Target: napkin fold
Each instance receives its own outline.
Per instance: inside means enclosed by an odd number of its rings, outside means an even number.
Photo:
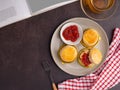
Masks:
[[[59,84],[58,85],[58,90],[107,90],[111,88],[120,82],[120,28],[116,28],[114,31],[113,39],[111,44],[109,48],[108,54],[106,59],[102,66],[96,71],[93,73],[84,77],[83,77],[72,79],[67,80]]]

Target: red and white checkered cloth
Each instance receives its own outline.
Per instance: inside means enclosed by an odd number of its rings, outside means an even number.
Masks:
[[[108,56],[107,57],[104,63],[97,71],[92,74],[88,75],[84,77],[74,79],[70,79],[63,82],[59,84],[58,85],[58,90],[107,90],[111,88],[120,82],[120,29],[118,28],[116,28],[114,32],[113,40],[109,48]]]

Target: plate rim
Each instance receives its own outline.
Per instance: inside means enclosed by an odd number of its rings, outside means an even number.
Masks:
[[[94,72],[102,66],[107,56],[107,55],[109,48],[109,42],[108,37],[105,31],[102,26],[95,21],[88,18],[80,17],[74,17],[76,18],[71,18],[64,21],[60,24],[59,24],[55,30],[54,31],[52,35],[52,37],[50,43],[50,50],[52,58],[58,68],[62,70],[64,72],[70,75],[77,76],[85,76],[90,74]],[[65,24],[71,21],[75,20],[76,19],[81,19],[90,21],[94,23],[101,28],[104,33],[106,38],[107,44],[106,54],[103,60],[103,62],[101,62],[101,63],[98,67],[91,71],[90,72],[90,73],[78,75],[74,74],[71,74],[63,70],[60,66],[56,64],[56,60],[54,60],[52,50],[51,51],[52,47],[52,44],[54,33],[58,31],[57,30],[63,26]]]

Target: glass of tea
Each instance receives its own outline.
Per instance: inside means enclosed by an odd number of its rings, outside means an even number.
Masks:
[[[90,10],[94,12],[95,13],[100,13],[109,9],[112,8],[113,4],[114,6],[115,0],[85,0],[85,4],[87,4],[89,6]]]
[[[80,1],[81,7],[83,11],[88,17],[98,20],[103,20],[110,17],[114,14],[117,9],[119,4],[119,0],[82,0]]]

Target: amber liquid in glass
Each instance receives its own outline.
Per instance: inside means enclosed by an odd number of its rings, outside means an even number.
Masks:
[[[115,0],[84,0],[84,2],[89,8],[92,12],[96,13],[100,13],[109,9],[114,5]]]

